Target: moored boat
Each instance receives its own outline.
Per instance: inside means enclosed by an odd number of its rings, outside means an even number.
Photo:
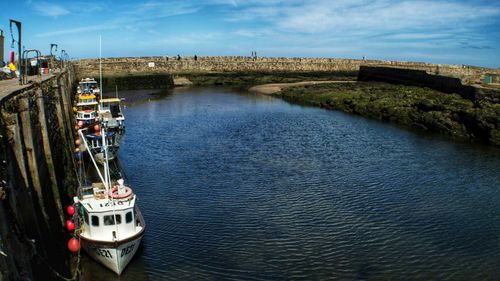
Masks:
[[[121,133],[125,127],[124,123],[125,117],[122,111],[121,104],[121,100],[118,98],[101,98],[99,102],[99,109],[98,114],[102,121],[106,123],[108,128],[113,130],[117,130]]]
[[[122,178],[112,179],[109,164],[108,150],[109,146],[106,136],[107,132],[106,128],[101,128],[101,135],[103,146],[103,173],[96,162],[96,158],[89,145],[84,133],[85,129],[80,129],[79,134],[87,151],[91,152],[89,155],[99,179],[88,186],[81,186],[74,201],[82,218],[79,236],[83,248],[91,257],[116,273],[121,274],[138,249],[145,230],[145,223],[137,204],[137,197],[130,186],[126,185]]]

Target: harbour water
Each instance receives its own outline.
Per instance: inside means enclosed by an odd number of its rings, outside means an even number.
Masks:
[[[139,204],[148,226],[141,250],[120,278],[84,257],[84,280],[284,280],[292,279],[315,280],[341,279],[346,280],[494,280],[500,275],[500,149],[454,142],[438,137],[412,132],[386,124],[339,112],[290,104],[279,99],[221,88],[176,89],[165,95],[129,102],[126,109],[127,129],[120,152],[122,166],[139,199]]]

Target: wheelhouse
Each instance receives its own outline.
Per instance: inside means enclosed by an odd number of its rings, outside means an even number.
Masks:
[[[97,116],[97,114],[95,110],[80,110],[82,111],[77,111],[77,115],[76,118],[77,120],[86,121],[91,120],[95,120]]]
[[[79,95],[77,106],[81,106],[96,105],[98,104],[96,95],[91,94],[81,94],[83,95]]]
[[[101,93],[96,80],[92,78],[83,78],[79,83],[77,90],[78,94],[90,93],[93,94],[98,94]]]

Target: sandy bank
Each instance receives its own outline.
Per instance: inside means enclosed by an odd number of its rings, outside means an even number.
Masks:
[[[332,83],[356,83],[356,81],[341,81],[335,80],[337,81],[306,81],[291,83],[276,83],[266,84],[254,86],[249,89],[250,92],[254,93],[270,95],[281,91],[282,89],[290,87],[299,86],[312,85]]]

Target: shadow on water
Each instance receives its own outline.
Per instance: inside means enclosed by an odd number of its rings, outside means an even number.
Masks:
[[[159,89],[157,90],[153,89],[149,89],[145,90],[134,90],[118,91],[118,97],[121,98],[126,106],[136,105],[149,102],[156,101],[163,99],[167,97],[172,94],[173,90],[169,89]],[[105,97],[115,97],[117,93],[113,92],[108,92],[103,95]]]

